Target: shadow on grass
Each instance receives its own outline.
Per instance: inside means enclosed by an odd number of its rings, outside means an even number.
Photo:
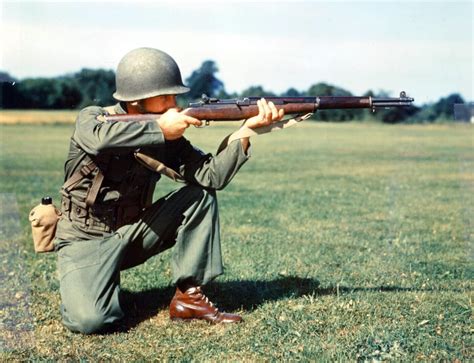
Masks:
[[[318,280],[314,279],[291,276],[287,277],[280,277],[274,280],[266,281],[251,281],[247,280],[214,282],[205,287],[205,292],[212,302],[216,302],[219,308],[226,311],[234,311],[240,309],[246,311],[254,310],[264,303],[289,298],[295,298],[307,295],[323,296],[328,295],[343,295],[361,291],[366,292],[386,292],[419,291],[415,288],[404,288],[395,286],[361,287],[332,286],[321,288]],[[159,288],[137,292],[122,291],[122,303],[126,316],[120,323],[118,330],[127,331],[142,322],[157,314],[159,310],[167,309],[175,290],[175,287],[169,287]]]

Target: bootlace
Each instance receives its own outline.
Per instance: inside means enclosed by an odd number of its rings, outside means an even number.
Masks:
[[[203,301],[211,307],[213,307],[217,312],[217,308],[214,305],[203,292],[202,293],[201,287],[196,287],[196,294],[199,299]]]

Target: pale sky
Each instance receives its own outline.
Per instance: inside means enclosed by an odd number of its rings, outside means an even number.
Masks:
[[[154,47],[165,51],[174,57],[180,66],[184,79],[206,59],[215,60],[219,68],[218,78],[223,81],[228,92],[241,91],[251,85],[261,85],[268,90],[280,93],[291,87],[304,91],[317,82],[327,82],[347,89],[357,96],[370,89],[389,91],[395,97],[402,89],[415,98],[417,104],[433,101],[457,91],[467,100],[473,100],[473,3],[469,1],[252,1],[155,1],[151,2],[11,1],[0,1],[0,69],[18,78],[42,76],[55,76],[78,71],[84,67],[114,69],[122,56],[131,49],[143,46]]]

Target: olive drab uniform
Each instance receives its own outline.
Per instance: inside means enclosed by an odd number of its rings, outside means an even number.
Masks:
[[[151,257],[173,246],[172,269],[174,283],[187,282],[197,285],[203,285],[222,273],[218,212],[215,190],[226,186],[248,158],[238,140],[230,143],[215,155],[206,154],[194,147],[183,137],[174,141],[166,141],[157,123],[153,119],[148,122],[101,122],[97,117],[108,113],[104,108],[92,106],[81,111],[77,119],[65,168],[65,184],[61,190],[62,196],[61,206],[62,216],[57,228],[55,247],[58,252],[58,265],[62,303],[61,310],[64,324],[71,330],[88,333],[120,319],[123,315],[119,300],[120,282],[120,271],[142,263]],[[133,156],[137,149],[160,161],[181,175],[187,183],[183,187],[154,202],[152,200],[154,189],[161,176],[142,165]],[[118,103],[113,109],[113,113],[126,113]]]

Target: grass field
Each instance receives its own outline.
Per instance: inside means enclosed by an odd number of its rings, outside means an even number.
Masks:
[[[58,286],[54,254],[35,255],[32,251],[27,214],[43,195],[50,194],[57,198],[72,125],[1,125],[1,182],[2,294],[0,359],[97,360],[246,360],[361,361],[400,360],[405,361],[422,360],[469,361],[473,359],[472,318],[474,157],[473,152],[473,128],[469,126],[389,126],[370,124],[329,124],[307,123],[279,133],[254,139],[253,155],[230,186],[219,194],[225,267],[225,274],[207,289],[208,295],[223,309],[243,314],[245,323],[231,326],[212,326],[202,322],[172,323],[167,316],[167,305],[173,293],[170,282],[169,251],[121,275],[128,315],[116,333],[88,336],[69,333],[60,323]],[[190,129],[187,135],[197,146],[213,151],[232,127],[219,125],[204,130]],[[172,182],[159,183],[157,196],[177,186]]]

